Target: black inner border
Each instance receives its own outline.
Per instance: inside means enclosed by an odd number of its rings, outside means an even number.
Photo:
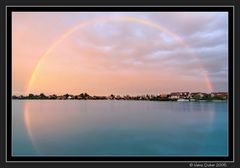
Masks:
[[[83,7],[62,7],[64,6],[53,7],[55,6],[17,7],[10,6],[6,8],[7,16],[7,86],[7,152],[7,161],[107,161],[133,161],[131,162],[138,161],[233,161],[233,94],[233,18],[233,7],[224,7],[226,6],[218,7],[207,7],[189,6],[181,7],[183,6],[175,7],[166,6],[158,7],[148,7],[120,6],[116,7],[112,6],[98,7],[89,7],[91,6]],[[109,12],[159,12],[163,11],[174,12],[195,12],[193,11],[200,12],[228,12],[228,79],[228,90],[229,98],[228,107],[229,105],[228,114],[228,135],[229,133],[228,142],[228,151],[229,155],[227,157],[215,156],[153,156],[128,156],[130,157],[122,156],[70,156],[72,157],[64,156],[28,156],[12,156],[12,114],[12,40],[12,12],[83,12],[81,11],[96,12],[102,12],[100,11]]]

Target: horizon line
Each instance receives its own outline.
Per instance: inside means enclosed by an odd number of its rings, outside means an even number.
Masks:
[[[132,95],[136,96],[149,95],[165,95],[175,93],[202,93],[206,94],[217,93],[228,93],[228,91],[213,91],[209,92],[197,91],[173,91],[171,92],[167,92],[151,93],[134,94],[117,94],[111,93],[103,95],[101,94],[97,95],[93,94],[89,94],[88,92],[82,92],[77,94],[69,93],[57,94],[55,93],[51,94],[47,94],[43,92],[35,93],[31,93],[31,92],[27,94],[12,94],[12,96],[18,96],[16,95],[22,96],[26,95],[27,96],[31,94],[36,95],[44,94],[45,96],[49,95],[48,96],[54,95],[59,96],[67,95],[67,94],[71,96],[71,95],[75,95],[86,94],[94,96],[108,96],[112,95],[121,96],[134,96]]]

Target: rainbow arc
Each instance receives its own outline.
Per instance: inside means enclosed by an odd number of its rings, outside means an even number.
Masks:
[[[90,20],[84,21],[81,22],[76,25],[68,30],[59,37],[46,51],[41,57],[34,69],[29,80],[26,91],[26,94],[30,93],[41,67],[53,51],[65,40],[72,35],[77,31],[83,27],[98,23],[111,22],[124,22],[139,23],[144,25],[149,26],[161,32],[164,32],[180,44],[182,47],[190,49],[190,46],[184,42],[184,41],[180,36],[166,28],[154,22],[145,19],[129,16],[120,16],[116,17],[98,17]],[[197,55],[193,53],[191,53],[191,54],[194,60],[195,59],[199,61],[199,67],[202,71],[203,76],[207,87],[209,91],[212,91],[212,84],[210,80],[209,79],[207,71],[201,63]],[[29,136],[32,141],[32,143],[34,143],[33,139],[33,135],[31,129],[31,120],[29,114],[28,104],[27,103],[25,104],[24,117],[25,123],[27,130]]]

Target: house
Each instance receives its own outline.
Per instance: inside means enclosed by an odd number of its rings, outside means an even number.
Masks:
[[[180,92],[180,98],[185,99],[190,98],[190,93],[188,92]]]
[[[170,93],[170,99],[179,99],[180,97],[180,92],[172,92],[174,93]]]
[[[221,97],[219,98],[227,99],[228,95],[227,92],[212,92],[211,95],[211,97]]]
[[[170,94],[170,98],[173,99],[180,99],[178,98],[185,99],[189,99],[190,97],[190,93],[188,92],[174,92]]]

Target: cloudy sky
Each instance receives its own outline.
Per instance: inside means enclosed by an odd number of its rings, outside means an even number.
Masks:
[[[12,62],[13,94],[20,95],[29,92],[35,93],[58,94],[64,94],[66,93],[77,94],[84,92],[94,95],[125,94],[137,95],[144,94],[154,94],[178,91],[200,91],[204,92],[219,91],[227,91],[228,83],[228,21],[226,12],[153,12],[149,13],[141,12],[109,12],[105,13],[89,12],[49,12],[51,13],[43,12],[14,12],[12,20],[12,31],[13,57]]]

